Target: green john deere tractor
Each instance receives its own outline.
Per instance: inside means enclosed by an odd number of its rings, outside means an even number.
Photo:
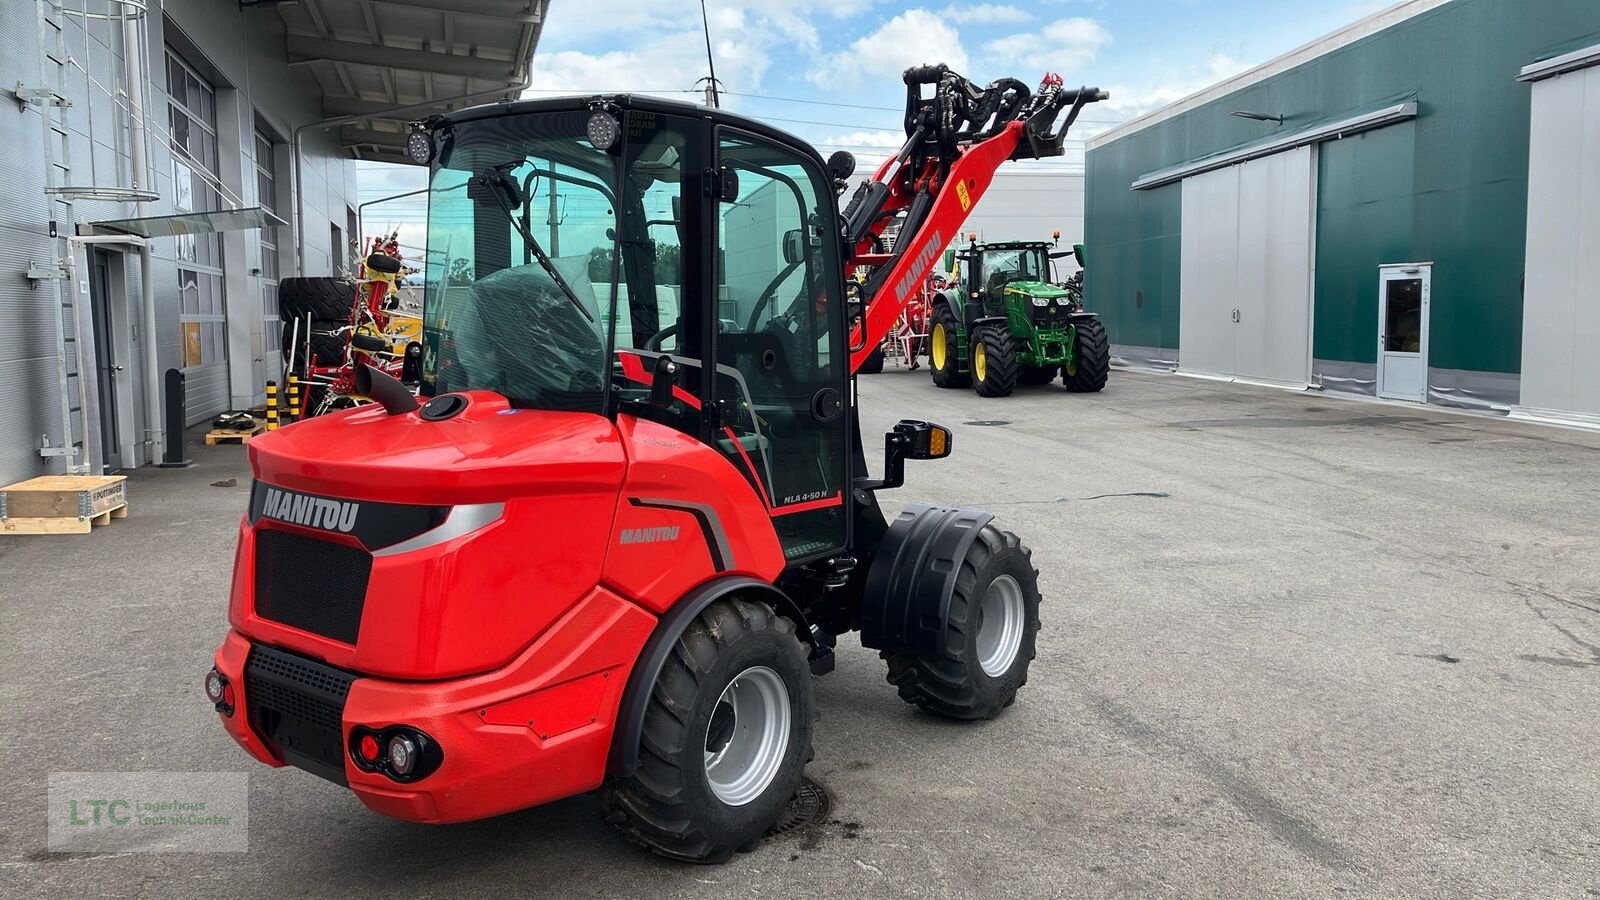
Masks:
[[[1073,392],[1098,392],[1106,385],[1109,369],[1109,342],[1098,314],[1084,311],[1081,272],[1061,286],[1048,281],[1052,259],[1071,256],[1084,266],[1083,245],[1077,243],[1072,251],[1052,252],[1053,245],[1042,241],[978,244],[974,239],[966,249],[953,252],[962,272],[956,286],[933,295],[928,346],[934,384],[944,388],[974,387],[981,397],[1009,396],[1018,382],[1028,385],[1047,385],[1059,375],[1066,390]]]

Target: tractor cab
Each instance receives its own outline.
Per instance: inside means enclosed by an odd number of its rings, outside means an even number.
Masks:
[[[963,261],[963,270],[966,274],[965,289],[974,299],[981,299],[986,309],[996,312],[1003,310],[1007,288],[1015,283],[1018,290],[1027,290],[1036,286],[1049,287],[1050,277],[1049,245],[1043,242],[1013,242],[982,244],[973,241],[966,250],[957,256]]]

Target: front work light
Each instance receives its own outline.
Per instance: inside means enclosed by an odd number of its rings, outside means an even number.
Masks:
[[[617,141],[620,135],[620,125],[615,117],[608,112],[596,109],[589,117],[586,130],[588,140],[596,149],[604,151],[610,149]]]
[[[418,165],[427,165],[432,162],[434,155],[434,142],[431,134],[425,130],[417,128],[411,131],[407,139],[406,150],[408,157]]]

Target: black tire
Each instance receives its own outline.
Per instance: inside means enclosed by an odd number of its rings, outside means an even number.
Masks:
[[[794,624],[763,602],[732,598],[715,601],[689,626],[657,677],[643,726],[637,771],[630,777],[609,779],[600,793],[607,820],[656,854],[685,861],[715,863],[726,861],[736,851],[749,851],[782,815],[791,796],[798,790],[804,765],[812,756],[813,689],[804,646],[795,634]],[[776,674],[786,692],[790,709],[788,740],[775,773],[759,794],[738,806],[723,802],[711,785],[706,761],[714,715],[730,683],[760,667]],[[729,732],[737,733],[737,719],[726,725]]]
[[[386,352],[392,349],[392,344],[383,338],[372,334],[358,333],[351,336],[352,347],[372,353]]]
[[[881,374],[884,367],[885,355],[884,348],[880,344],[863,363],[857,374],[865,375]]]
[[[1063,383],[1067,391],[1077,393],[1100,392],[1107,383],[1110,365],[1109,341],[1103,323],[1097,318],[1078,321],[1076,329],[1073,363],[1063,367]]]
[[[394,257],[379,253],[373,253],[366,258],[366,266],[374,271],[387,274],[396,274],[402,271],[403,266],[402,261]]]
[[[960,323],[949,304],[939,303],[934,306],[931,318],[930,335],[928,342],[930,365],[933,383],[938,387],[951,389],[968,387],[971,383],[971,373],[960,371],[960,354],[958,350]],[[943,369],[937,362],[936,345],[941,339],[946,342],[943,357]]]
[[[343,364],[345,351],[346,337],[340,330],[346,327],[346,323],[341,321],[311,321],[309,332],[310,348],[314,364],[321,366],[337,366]],[[300,372],[304,370],[304,349],[307,338],[306,323],[302,321],[298,339],[301,346],[295,350],[296,370]],[[291,343],[297,338],[292,323],[287,323],[283,328],[281,338],[281,349],[287,361]]]
[[[1006,397],[1013,392],[1018,379],[1020,366],[1017,360],[1015,340],[1005,324],[989,324],[974,328],[972,346],[974,361],[969,367],[973,373],[973,385],[979,395],[985,397]],[[983,377],[979,377],[976,362],[976,353],[979,346],[983,348],[985,361]]]
[[[1031,553],[1014,533],[1001,531],[992,524],[984,526],[961,562],[950,601],[946,635],[949,652],[923,656],[904,651],[885,650],[880,654],[888,663],[887,681],[895,685],[901,698],[929,712],[951,719],[974,720],[993,718],[1014,702],[1018,689],[1026,683],[1029,665],[1036,655],[1036,635],[1040,625],[1037,574],[1031,563]],[[1009,665],[994,674],[985,671],[979,651],[979,637],[983,630],[983,601],[1000,578],[1010,578],[1021,595],[1021,634]]]
[[[1024,365],[1021,369],[1019,381],[1024,385],[1033,386],[1045,385],[1051,383],[1060,372],[1061,366],[1040,366]]]
[[[291,277],[280,280],[278,291],[280,318],[287,323],[299,319],[303,321],[308,313],[313,320],[336,321],[347,322],[350,318],[356,295],[356,283],[347,279],[328,277]]]

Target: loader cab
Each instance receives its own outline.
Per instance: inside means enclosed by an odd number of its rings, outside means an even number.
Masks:
[[[513,102],[435,118],[411,142],[429,160],[431,177],[422,392],[427,395],[482,387],[505,394],[514,406],[582,411],[619,420],[629,416],[664,423],[713,448],[745,478],[769,514],[790,564],[832,556],[848,545],[851,419],[847,414],[848,364],[839,222],[832,179],[811,146],[769,126],[716,110],[642,97],[616,96]]]

